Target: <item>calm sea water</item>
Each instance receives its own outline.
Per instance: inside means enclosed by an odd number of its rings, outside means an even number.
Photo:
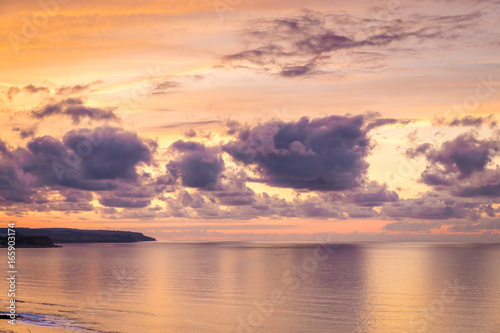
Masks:
[[[63,248],[45,249],[18,249],[17,310],[25,317],[14,327],[0,321],[0,331],[5,332],[192,332],[273,332],[277,333],[304,332],[500,332],[500,245],[472,244],[364,244],[321,247],[301,244],[282,244],[276,245],[223,243],[215,244],[181,244],[156,242],[129,244],[67,244]],[[3,311],[7,300],[7,283],[3,278],[0,283]],[[1,270],[6,271],[6,263]]]

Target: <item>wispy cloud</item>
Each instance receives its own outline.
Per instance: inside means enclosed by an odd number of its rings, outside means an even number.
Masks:
[[[374,17],[361,18],[353,15],[311,11],[307,11],[300,15],[288,18],[253,20],[243,32],[243,38],[249,46],[241,52],[225,55],[222,59],[222,63],[227,66],[248,68],[285,77],[300,77],[342,71],[344,66],[370,67],[370,53],[389,49],[393,52],[403,51],[407,55],[412,48],[419,48],[429,40],[438,40],[447,41],[456,37],[463,31],[472,26],[481,16],[480,12],[459,15],[441,16],[429,16],[417,15],[386,20]],[[339,56],[345,58],[344,64],[337,62]],[[351,56],[345,57],[345,51],[349,51]]]

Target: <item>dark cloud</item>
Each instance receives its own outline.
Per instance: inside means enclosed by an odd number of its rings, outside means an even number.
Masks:
[[[309,54],[314,55],[318,55],[335,50],[342,49],[350,48],[360,46],[365,42],[357,42],[351,39],[344,36],[338,35],[332,32],[328,31],[324,33],[316,35],[308,36],[302,39],[298,40],[295,44],[295,50],[301,53]]]
[[[205,146],[203,144],[191,141],[188,141],[178,140],[171,145],[171,148],[175,149],[182,152],[191,151],[203,151],[205,150]]]
[[[31,114],[34,118],[41,119],[51,116],[58,115],[63,115],[71,117],[74,123],[78,124],[83,118],[87,118],[91,120],[111,120],[115,121],[119,119],[114,113],[112,108],[97,108],[85,106],[84,101],[80,98],[67,98],[57,102],[50,103],[32,110]]]
[[[487,124],[490,128],[496,127],[497,123],[493,114],[485,117],[468,115],[460,118],[456,117],[452,119],[448,119],[445,117],[435,117],[433,121],[433,125],[438,126],[463,127],[479,127]]]
[[[146,199],[128,198],[130,199],[116,198],[105,198],[101,197],[99,200],[99,203],[106,207],[127,208],[143,208],[149,206],[151,202],[151,200]]]
[[[496,184],[491,184],[480,186],[468,186],[463,188],[459,191],[459,195],[463,197],[499,197],[500,195],[500,183]]]
[[[197,208],[206,208],[207,201],[205,199],[200,193],[195,193],[191,194],[187,191],[185,190],[181,190],[178,195],[178,199],[182,206],[187,207],[199,209]]]
[[[33,125],[33,126],[25,127],[24,128],[18,127],[13,128],[12,131],[20,132],[19,133],[20,137],[23,139],[34,137],[36,133],[38,125]]]
[[[98,80],[85,85],[79,84],[71,86],[63,86],[57,89],[56,94],[66,96],[71,95],[75,95],[88,91],[92,86],[97,85],[102,83],[104,81]]]
[[[41,92],[45,94],[50,94],[50,89],[46,87],[42,86],[36,86],[32,84],[20,88],[18,87],[11,87],[7,90],[6,94],[8,99],[12,101],[13,97],[21,92],[25,92],[29,94],[35,94]]]
[[[33,202],[32,196],[35,192],[21,180],[15,167],[11,165],[6,165],[0,160],[0,203],[8,202],[12,202],[29,203]]]
[[[458,135],[455,139],[442,143],[439,148],[427,143],[420,145],[407,151],[407,156],[413,158],[422,155],[426,158],[429,164],[426,169],[422,174],[422,181],[427,184],[432,186],[443,185],[448,186],[455,185],[459,181],[470,178],[475,173],[479,173],[485,171],[485,167],[492,162],[492,158],[498,155],[500,147],[499,143],[493,139],[483,140],[478,139],[476,133],[466,133]]]
[[[256,202],[255,193],[252,191],[248,191],[246,192],[214,192],[214,197],[218,198],[220,204],[226,206],[234,206],[251,205]]]
[[[11,154],[8,147],[7,143],[0,139],[0,153],[3,155],[7,156]]]
[[[94,206],[90,203],[80,203],[58,202],[53,202],[45,205],[42,205],[47,209],[44,211],[53,211],[74,212],[94,211]]]
[[[0,139],[0,202],[3,204],[11,202],[31,203],[33,201],[32,196],[34,192],[22,178],[22,174],[17,167],[17,160],[16,151],[12,151],[10,146]]]
[[[156,95],[161,95],[165,94],[174,89],[177,88],[181,87],[180,83],[176,81],[164,81],[155,85],[153,89],[152,93]]]
[[[39,86],[32,84],[30,84],[23,87],[19,87],[13,86],[8,89],[5,93],[7,100],[13,100],[14,96],[22,92],[29,94],[33,94],[42,93],[43,96],[50,96],[52,92],[50,88],[43,86]],[[86,84],[81,84],[70,86],[63,86],[55,89],[55,96],[66,96],[75,95],[86,92],[93,86],[102,83],[103,81],[99,80]]]
[[[229,135],[233,135],[240,132],[244,130],[248,130],[248,127],[243,125],[239,122],[235,120],[231,119],[229,119],[225,121],[224,125],[227,127],[228,127],[227,134]]]
[[[411,148],[406,151],[406,156],[410,158],[414,158],[419,156],[421,155],[425,156],[426,152],[431,150],[433,149],[433,145],[429,143],[419,144],[416,148]]]
[[[91,192],[72,190],[74,189],[70,189],[66,190],[60,190],[60,194],[64,196],[65,200],[63,201],[72,203],[83,202],[89,202],[93,200],[93,196]]]
[[[62,141],[49,136],[38,137],[28,142],[26,148],[19,147],[13,150],[0,141],[0,194],[2,201],[28,203],[41,200],[34,197],[40,190],[42,194],[52,190],[58,191],[71,203],[82,203],[82,207],[92,199],[82,194],[76,195],[76,190],[91,191],[111,191],[120,189],[125,193],[131,193],[123,190],[127,186],[143,186],[137,171],[137,166],[153,163],[153,159],[157,146],[156,142],[141,138],[134,133],[111,127],[103,127],[94,129],[81,129],[68,132]],[[73,192],[67,191],[74,188]]]
[[[62,165],[67,165],[65,160],[67,156],[71,156],[69,150],[58,139],[48,136],[34,138],[27,145],[28,150],[21,150],[17,153],[21,156],[21,162],[19,166],[24,173],[32,175],[36,177],[33,181],[33,186],[38,187],[48,185],[55,185],[60,183],[53,167],[56,163],[60,163]]]
[[[364,129],[364,130],[368,132],[369,131],[376,128],[389,125],[395,125],[397,124],[402,125],[406,125],[412,122],[412,120],[404,119],[384,118],[379,118],[368,122]]]
[[[179,159],[170,161],[166,166],[168,171],[176,178],[180,177],[183,186],[197,188],[214,189],[224,168],[224,162],[218,154],[208,149],[202,144],[194,142],[179,140],[172,144],[171,149],[176,150],[182,154]]]
[[[84,129],[74,130],[67,133],[64,137],[64,144],[76,152],[80,152],[82,160],[81,167],[83,178],[99,180],[104,179],[115,179],[119,178],[129,180],[133,180],[137,179],[137,175],[136,166],[141,163],[150,164],[153,160],[153,156],[157,148],[157,143],[151,140],[140,138],[136,133],[124,131],[118,128],[106,127],[102,127],[94,130]],[[90,137],[94,142],[90,141]]]
[[[420,198],[400,200],[398,202],[388,203],[381,208],[381,215],[387,218],[404,219],[408,218],[428,220],[441,220],[462,219],[466,218],[471,219],[476,219],[480,217],[485,208],[485,206],[479,202],[465,200],[462,198],[457,198],[429,192],[424,194]]]
[[[22,88],[22,90],[27,92],[33,94],[37,93],[42,92],[49,94],[50,94],[50,89],[46,87],[40,86],[36,86],[32,84],[31,84]]]
[[[19,166],[24,174],[28,174],[34,177],[31,181],[31,186],[35,187],[52,186],[60,186],[74,188],[91,191],[102,191],[116,189],[118,186],[108,181],[101,181],[86,177],[84,171],[88,164],[83,161],[81,156],[74,151],[59,140],[49,136],[34,138],[27,145],[28,150],[18,150],[17,157],[20,161]],[[106,159],[100,162],[105,163]],[[111,156],[112,162],[114,162]]]
[[[314,73],[314,69],[316,68],[316,64],[312,61],[304,65],[300,65],[284,66],[281,71],[280,75],[284,77],[292,77],[305,76],[305,75]]]
[[[450,40],[458,31],[467,29],[480,17],[480,13],[438,17],[434,16],[415,16],[402,19],[388,20],[381,18],[361,18],[345,14],[339,14],[327,12],[315,12],[309,10],[300,15],[289,18],[252,20],[244,31],[244,43],[248,46],[245,50],[224,56],[221,63],[227,66],[251,68],[268,73],[277,74],[284,77],[301,77],[314,74],[331,72],[340,69],[330,67],[337,61],[339,51],[348,51],[359,54],[365,53],[385,47],[392,46],[410,40],[418,40],[420,43],[432,39]],[[346,63],[353,63],[356,59],[346,59]]]
[[[373,186],[373,188],[368,187],[368,188],[359,193],[354,194],[352,197],[354,203],[364,206],[381,206],[387,202],[397,202],[399,199],[399,195],[394,191],[388,190],[386,186],[381,186],[377,184]]]
[[[67,188],[62,188],[57,190],[45,189],[46,193],[58,193],[57,198],[51,197],[51,198],[40,196],[38,192],[38,198],[35,198],[34,203],[26,206],[30,211],[48,212],[53,211],[58,211],[70,213],[76,213],[84,211],[93,211],[95,208],[91,202],[93,199],[93,194],[90,192],[83,191]]]
[[[270,122],[239,133],[239,139],[223,146],[223,150],[237,160],[249,165],[255,165],[261,176],[258,180],[272,186],[325,191],[345,190],[359,186],[369,164],[364,160],[370,150],[369,141],[362,129],[364,124],[363,116],[350,117],[336,116],[310,120],[305,117],[297,122]]]

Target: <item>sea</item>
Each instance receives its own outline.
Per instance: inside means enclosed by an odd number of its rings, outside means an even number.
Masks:
[[[282,243],[277,244],[224,242],[218,243],[180,243],[159,241],[124,244],[62,244],[63,248],[17,248],[16,259],[15,307],[20,317],[13,325],[0,319],[0,332],[130,332],[134,333],[153,332],[271,332],[275,333],[308,332],[500,332],[500,244],[416,243],[382,243],[336,244]],[[0,280],[1,312],[8,312],[10,281],[4,278]],[[0,273],[7,278],[7,249],[1,249]]]

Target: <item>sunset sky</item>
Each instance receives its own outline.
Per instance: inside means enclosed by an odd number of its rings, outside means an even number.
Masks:
[[[500,1],[399,1],[189,0],[157,1],[7,0],[0,3],[0,221],[16,221],[18,227],[56,227],[133,230],[164,240],[240,240],[279,241],[327,239],[333,241],[500,241],[500,128],[497,123],[500,106]]]

